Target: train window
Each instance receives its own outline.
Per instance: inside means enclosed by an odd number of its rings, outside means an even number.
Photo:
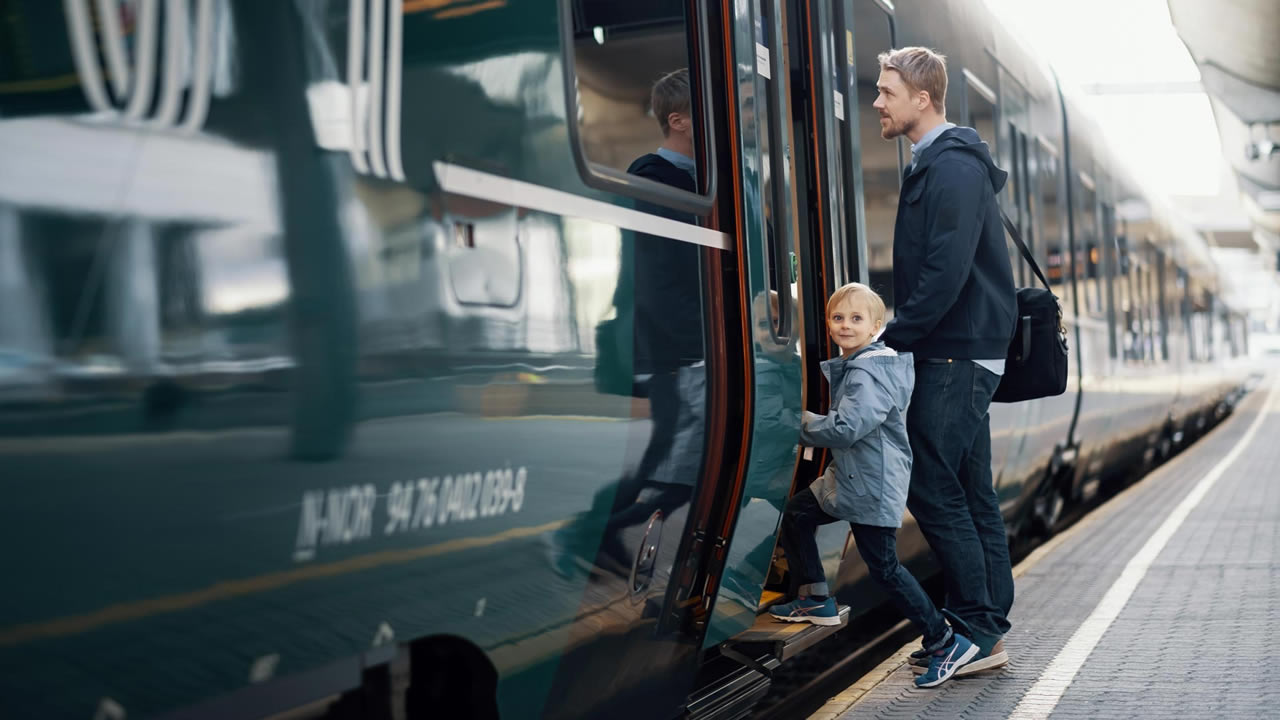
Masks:
[[[1075,196],[1077,200],[1075,229],[1080,242],[1077,247],[1078,258],[1077,267],[1078,277],[1082,280],[1080,288],[1085,300],[1085,311],[1092,316],[1100,316],[1103,311],[1101,274],[1102,262],[1102,250],[1099,243],[1097,204],[1094,180],[1082,172],[1074,180],[1077,186]]]
[[[1044,262],[1045,271],[1053,291],[1061,300],[1065,312],[1070,313],[1075,311],[1067,297],[1072,287],[1070,281],[1070,256],[1062,229],[1059,164],[1057,150],[1041,137],[1037,137],[1034,147],[1034,155],[1037,168],[1035,173],[1036,201],[1035,224],[1039,231],[1040,242],[1038,255]]]
[[[882,138],[878,114],[872,107],[878,94],[877,85],[880,69],[877,56],[893,48],[893,19],[876,0],[854,0],[854,11],[856,96],[858,131],[864,203],[863,227],[866,251],[867,281],[884,299],[891,313],[893,307],[892,254],[894,227],[902,178],[902,139],[887,141]]]
[[[1117,277],[1121,275],[1118,268],[1117,245],[1117,234],[1114,208],[1108,204],[1102,204],[1101,209],[1102,231],[1100,235],[1100,246],[1102,250],[1102,266],[1101,273],[1102,283],[1105,287],[1105,309],[1108,331],[1110,357],[1114,358],[1119,357],[1117,325]]]
[[[969,70],[965,68],[963,75],[965,82],[965,123],[977,131],[981,139],[988,143],[997,162],[1010,171],[1005,188],[998,197],[1001,209],[1008,214],[1023,236],[1024,243],[1028,241],[1027,233],[1016,215],[1016,201],[1012,200],[1017,187],[1021,186],[1021,172],[1015,158],[1003,159],[1013,147],[1011,143],[998,141],[996,121],[996,94]],[[1026,285],[1026,273],[1025,264],[1015,243],[1007,235],[1006,240],[1007,249],[1016,282],[1020,285]]]
[[[966,124],[976,130],[980,138],[992,146],[993,152],[998,158],[1003,149],[998,140],[996,128],[996,93],[969,70],[965,68],[963,75],[965,82],[965,92]]]
[[[1145,320],[1144,335],[1145,356],[1149,361],[1154,362],[1158,360],[1157,352],[1158,342],[1158,313],[1156,301],[1155,268],[1154,264],[1155,258],[1154,248],[1148,246],[1142,276]]]
[[[713,179],[709,159],[713,154],[706,122],[708,102],[698,49],[707,45],[695,36],[702,24],[700,11],[682,0],[652,0],[641,3],[621,3],[610,0],[570,0],[571,25],[566,22],[567,73],[573,86],[567,94],[569,129],[576,160],[585,182],[592,186],[701,215],[709,211]],[[696,193],[629,175],[626,170],[638,158],[662,148],[687,158],[696,177]],[[686,68],[689,100],[685,109],[679,99],[671,100],[671,107],[654,108],[654,86],[660,79]]]
[[[1030,180],[1029,173],[1031,159],[1027,156],[1026,131],[1030,125],[1028,114],[1028,94],[1016,79],[1001,67],[998,73],[1000,132],[999,138],[984,138],[998,148],[998,165],[1010,170],[1010,177],[1006,187],[1007,192],[1001,194],[1001,205],[1020,229],[1031,248],[1031,233],[1026,200]]]
[[[792,241],[798,231],[793,225],[794,217],[791,210],[795,205],[795,198],[786,178],[795,176],[790,143],[790,114],[787,109],[787,57],[785,47],[779,38],[786,38],[785,13],[777,14],[776,0],[758,0],[755,5],[754,41],[756,45],[758,62],[762,61],[761,49],[773,49],[767,54],[768,74],[757,72],[756,87],[763,85],[764,93],[763,113],[760,104],[756,104],[761,166],[761,193],[766,229],[768,276],[771,291],[779,297],[780,303],[772,318],[774,336],[780,340],[790,338],[792,331],[792,315],[798,289],[794,272],[794,257]]]
[[[1155,254],[1155,294],[1158,325],[1160,356],[1163,361],[1168,361],[1170,358],[1168,336],[1169,332],[1169,301],[1170,295],[1168,291],[1169,275],[1167,265],[1168,261],[1162,250],[1156,249]]]

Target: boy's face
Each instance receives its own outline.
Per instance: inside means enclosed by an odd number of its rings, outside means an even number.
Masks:
[[[847,300],[831,310],[827,317],[828,331],[833,341],[839,346],[842,355],[847,355],[858,351],[870,344],[879,330],[881,324],[873,320],[865,301],[856,298]]]

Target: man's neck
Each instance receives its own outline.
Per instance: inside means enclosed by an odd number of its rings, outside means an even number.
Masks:
[[[666,138],[660,147],[673,151],[692,159],[693,157],[693,146],[691,138],[686,138],[672,134]]]
[[[919,143],[922,138],[931,131],[940,125],[946,122],[946,116],[933,113],[922,116],[920,120],[912,130],[906,134],[913,145]]]

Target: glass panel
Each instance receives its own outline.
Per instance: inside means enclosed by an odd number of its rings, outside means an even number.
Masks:
[[[1045,271],[1053,291],[1061,300],[1065,314],[1070,314],[1074,312],[1070,299],[1072,285],[1069,281],[1071,260],[1062,230],[1062,207],[1059,195],[1060,173],[1058,158],[1039,141],[1035,144],[1037,161],[1036,183],[1038,190],[1038,210],[1035,215],[1041,240],[1039,255],[1045,259]]]
[[[789,237],[785,219],[787,200],[783,195],[785,183],[781,173],[785,173],[785,142],[782,135],[785,121],[777,86],[781,79],[776,68],[785,57],[775,36],[774,0],[757,0],[753,36],[755,43],[768,51],[769,76],[759,75],[757,81],[764,86],[765,111],[760,118],[759,133],[761,168],[761,195],[766,233],[767,273],[771,293],[784,303],[794,299],[789,269],[790,256],[785,239]],[[776,338],[783,339],[789,336],[787,308],[771,306],[772,330]]]
[[[1079,240],[1077,247],[1078,257],[1077,272],[1083,280],[1081,286],[1085,302],[1084,312],[1094,316],[1101,316],[1103,309],[1101,279],[1102,258],[1098,235],[1095,192],[1078,179],[1074,178],[1077,188],[1076,226]]]
[[[878,94],[876,87],[880,69],[876,56],[891,49],[893,44],[890,18],[874,0],[856,0],[854,4],[855,60],[857,117],[865,204],[864,225],[866,242],[869,285],[884,298],[891,318],[893,302],[892,249],[902,170],[900,154],[901,140],[887,141],[882,138],[878,112],[872,106]]]
[[[981,139],[996,147],[994,148],[998,157],[1003,150],[1003,144],[997,141],[995,120],[996,116],[996,109],[994,103],[967,81],[965,88],[968,112],[966,124],[976,130]]]
[[[575,0],[573,45],[578,114],[577,119],[583,152],[591,162],[624,173],[639,158],[664,146],[696,160],[700,171],[702,160],[693,143],[699,123],[697,104],[690,101],[696,94],[697,78],[665,83],[655,91],[655,83],[673,72],[690,67],[693,28],[686,20],[686,4],[680,0],[650,0],[640,3],[620,3],[609,0]],[[672,113],[680,117],[671,125]]]
[[[1115,227],[1115,210],[1109,205],[1102,205],[1101,209],[1102,221],[1102,231],[1099,242],[1102,252],[1102,261],[1101,278],[1105,286],[1106,318],[1108,326],[1109,348],[1111,357],[1118,357],[1117,308],[1117,293],[1122,285],[1118,278],[1124,278],[1118,267]]]

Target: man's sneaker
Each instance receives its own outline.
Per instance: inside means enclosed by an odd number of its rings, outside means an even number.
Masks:
[[[801,597],[794,601],[772,606],[769,611],[770,615],[779,621],[794,622],[809,622],[817,625],[832,626],[840,624],[840,618],[834,598],[829,597],[824,601],[818,601],[805,597]]]
[[[1005,666],[1008,662],[1008,655],[1003,646],[1003,641],[1001,640],[994,645],[989,653],[985,654],[980,652],[971,660],[956,671],[956,676],[964,676],[988,670],[996,669]]]
[[[979,648],[962,635],[956,634],[951,645],[933,654],[930,658],[930,664],[927,670],[913,681],[917,687],[926,688],[938,686],[952,677],[958,669],[970,660],[979,652]]]

